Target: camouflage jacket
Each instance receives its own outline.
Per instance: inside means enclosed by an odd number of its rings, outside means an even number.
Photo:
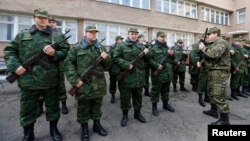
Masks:
[[[38,30],[34,24],[29,30],[24,30],[17,34],[14,40],[9,43],[4,50],[4,56],[7,67],[9,72],[13,72],[20,66],[29,58],[38,52],[42,52],[44,47],[48,45],[52,44],[52,31],[48,26],[45,30],[41,31]],[[68,44],[64,44],[62,43],[56,48],[55,53],[53,57],[46,56],[42,58],[43,61],[51,65],[51,69],[46,69],[40,65],[36,65],[32,66],[32,70],[27,72],[18,78],[18,86],[23,89],[45,89],[57,86],[59,83],[59,62],[64,60],[66,57],[68,48]],[[55,36],[55,41],[60,41],[64,38],[61,36]]]
[[[176,64],[177,62],[177,60],[175,60],[175,56],[174,55],[172,56],[168,55],[167,51],[169,48],[166,43],[159,43],[157,40],[150,51],[151,53],[150,65],[152,70],[152,74],[153,76],[153,72],[157,70],[159,66],[162,59],[163,58],[167,55],[168,59],[166,63],[164,64],[163,65],[163,70],[160,71],[159,76],[155,78],[157,80],[155,81],[166,82],[170,82],[172,80],[173,70],[173,64]]]
[[[192,50],[189,55],[189,73],[192,74],[198,74],[197,66],[197,62],[200,61],[201,55],[201,53],[199,49],[199,42],[192,45]]]
[[[133,42],[128,39],[126,39],[124,43],[120,45],[115,49],[114,56],[114,62],[118,64],[118,65],[122,70],[126,70],[129,69],[129,65],[131,64],[132,60],[134,60],[139,54],[141,52],[145,49],[145,46],[144,46],[137,41],[135,42]],[[144,60],[143,58],[138,61],[137,66],[133,66],[135,67],[121,80],[121,85],[124,87],[132,88],[143,87],[141,86],[145,85],[145,67]]]
[[[113,48],[110,53],[110,54],[112,61],[112,65],[109,71],[110,75],[114,75],[115,76],[119,74],[121,70],[119,66],[118,67],[117,63],[114,63],[114,58],[113,58],[115,50],[117,47],[117,45],[115,44],[112,46],[110,47]]]
[[[76,44],[69,50],[68,55],[65,61],[65,73],[68,80],[71,84],[73,86],[75,86],[78,82],[83,74],[87,71],[87,67],[92,63],[100,56],[101,52],[101,51],[105,51],[104,47],[100,45],[98,45],[98,41],[96,39],[95,43],[90,44],[86,37],[85,37],[80,41],[81,42]],[[76,94],[76,98],[79,99],[89,99],[98,98],[104,96],[106,93],[106,83],[104,74],[104,70],[110,69],[109,68],[111,64],[111,60],[109,56],[108,58],[104,60],[97,65],[95,69],[100,73],[103,75],[101,77],[94,74],[93,74],[89,76],[90,84],[85,84],[80,88]]]
[[[250,47],[244,46],[243,48],[245,49],[248,54],[249,58],[248,59],[247,65],[248,63],[248,68],[250,68]],[[250,69],[247,70],[250,71]]]
[[[230,60],[230,52],[229,54],[230,48],[228,44],[225,40],[221,39],[218,39],[213,42],[214,43],[209,44],[209,47],[207,46],[201,50],[205,54],[206,58],[205,64],[206,68],[206,69],[211,70],[230,70],[231,65]]]
[[[176,56],[177,59],[177,63],[180,59],[180,64],[176,69],[175,71],[181,72],[185,72],[186,70],[186,60],[188,56],[183,53],[183,48],[182,48],[175,46],[173,48],[175,56]],[[175,65],[174,67],[176,67]]]
[[[244,55],[244,54],[248,54],[248,52],[243,48],[234,44],[233,43],[231,49],[234,50],[234,54],[232,55],[231,56],[231,71],[233,72],[237,69],[235,68],[239,68],[241,70],[238,72],[243,73],[247,74],[248,70],[247,65],[248,61],[249,60],[245,58]]]

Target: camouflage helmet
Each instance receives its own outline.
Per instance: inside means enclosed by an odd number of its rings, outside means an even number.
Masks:
[[[139,33],[138,29],[133,27],[130,27],[128,30],[128,32],[134,32]]]
[[[85,30],[86,32],[90,32],[94,31],[99,32],[96,28],[96,26],[92,25],[88,26],[87,26]]]
[[[48,18],[49,17],[48,12],[44,10],[39,8],[40,9],[35,9],[34,12],[33,16],[36,17],[41,17]]]
[[[158,31],[156,35],[158,37],[166,37],[166,36],[165,32],[159,31]]]

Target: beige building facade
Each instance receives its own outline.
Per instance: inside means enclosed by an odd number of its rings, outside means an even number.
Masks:
[[[3,50],[7,43],[14,38],[17,33],[22,30],[28,28],[33,24],[32,15],[35,8],[42,8],[47,10],[49,14],[55,16],[58,22],[58,28],[63,32],[67,29],[71,29],[72,38],[70,39],[70,43],[73,44],[79,41],[84,34],[84,28],[88,25],[96,25],[99,31],[98,38],[106,38],[105,45],[112,45],[114,42],[115,35],[127,36],[128,27],[137,27],[141,33],[145,35],[146,39],[150,41],[154,39],[157,31],[162,31],[166,32],[168,45],[172,47],[178,39],[183,39],[186,46],[190,46],[198,40],[198,36],[204,32],[207,27],[219,27],[222,31],[231,41],[234,37],[241,36],[249,39],[250,23],[250,13],[250,1],[248,0],[42,0],[27,0],[23,1],[17,0],[0,0],[0,57],[3,57]]]

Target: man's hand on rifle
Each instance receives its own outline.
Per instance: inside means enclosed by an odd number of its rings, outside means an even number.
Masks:
[[[249,56],[246,54],[244,54],[244,56],[247,60]]]
[[[234,50],[230,50],[230,54],[233,55],[234,55]]]
[[[129,70],[130,70],[134,67],[133,66],[131,63],[129,66]]]
[[[45,53],[50,56],[54,56],[55,50],[49,45],[45,46],[43,49],[44,53]]]
[[[79,80],[76,86],[76,87],[80,88],[83,84],[84,83],[80,80]]]
[[[169,48],[168,53],[170,56],[174,55],[174,51],[170,49]]]
[[[177,65],[181,65],[179,64],[182,62],[178,61]]]
[[[163,68],[164,67],[160,64],[158,67],[159,70],[162,70]]]
[[[201,64],[198,60],[197,64],[197,68],[200,68],[201,66]]]
[[[203,50],[205,47],[204,43],[200,42],[199,47],[200,50]]]
[[[144,52],[146,55],[149,51],[146,47],[143,52]]]
[[[26,71],[25,67],[24,69],[23,66],[19,66],[16,70],[15,73],[19,75],[21,75],[25,73]]]
[[[107,58],[108,54],[106,52],[102,52],[101,55],[102,58],[105,59]]]

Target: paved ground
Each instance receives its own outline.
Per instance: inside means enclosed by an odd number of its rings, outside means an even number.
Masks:
[[[129,121],[127,127],[121,127],[120,124],[122,113],[119,107],[120,103],[119,98],[119,93],[117,93],[116,98],[117,100],[115,104],[110,104],[110,96],[108,93],[103,100],[103,115],[101,121],[103,125],[108,132],[108,136],[102,137],[92,132],[92,121],[89,122],[90,134],[90,140],[95,141],[207,141],[207,125],[216,119],[203,115],[201,111],[206,110],[211,106],[207,106],[203,108],[197,104],[197,94],[193,92],[173,94],[171,90],[171,104],[175,107],[176,111],[175,113],[171,113],[162,109],[162,104],[160,101],[159,106],[160,115],[157,117],[152,116],[151,111],[151,103],[149,97],[143,97],[143,103],[142,114],[147,118],[147,124],[141,124],[133,118],[133,111],[129,111]],[[11,85],[4,82],[5,88],[0,87],[0,141],[12,141],[21,140],[23,134],[23,130],[19,124],[19,101],[20,97],[16,82]],[[80,141],[80,136],[81,130],[80,126],[76,121],[76,102],[74,98],[69,95],[67,103],[70,111],[68,115],[61,115],[59,123],[59,129],[63,135],[64,141]],[[230,116],[232,124],[250,124],[250,99],[240,98],[240,101],[234,101],[230,102],[231,113]],[[35,125],[35,131],[36,141],[51,141],[49,134],[49,125],[45,118],[45,114],[43,114],[37,121]],[[191,89],[189,82],[189,75],[187,75],[186,85],[189,90]],[[69,88],[69,84],[67,82],[67,89]]]

